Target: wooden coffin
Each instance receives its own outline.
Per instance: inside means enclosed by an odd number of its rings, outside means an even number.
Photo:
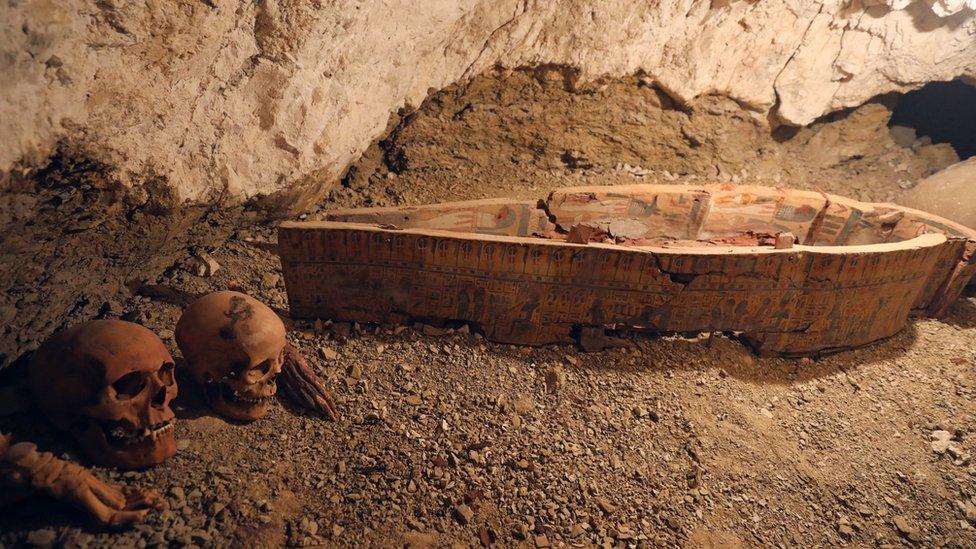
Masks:
[[[609,187],[580,187],[555,190],[546,201],[479,200],[417,207],[344,210],[329,213],[325,222],[284,222],[279,229],[279,250],[292,317],[383,323],[464,321],[494,341],[531,345],[572,342],[582,329],[622,329],[646,332],[738,332],[762,354],[803,356],[859,346],[893,335],[903,328],[912,312],[940,316],[957,297],[976,270],[976,231],[925,213],[891,204],[870,204],[816,192],[749,186],[713,185],[698,186],[632,185]]]

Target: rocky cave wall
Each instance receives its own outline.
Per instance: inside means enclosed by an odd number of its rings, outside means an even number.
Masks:
[[[744,182],[824,191],[872,202],[894,201],[921,179],[960,161],[953,146],[923,138],[896,143],[889,125],[898,97],[889,96],[821,118],[806,128],[781,127],[773,131],[750,111],[724,95],[704,95],[685,105],[678,104],[645,77],[606,78],[569,88],[562,67],[543,67],[532,69],[492,70],[432,94],[420,107],[394,115],[388,131],[353,164],[340,184],[318,208],[413,205],[478,198],[509,197],[532,200],[564,186],[671,182],[682,183]]]
[[[215,0],[144,1],[14,0],[0,5],[0,264],[0,372],[57,329],[92,317],[127,315],[124,306],[162,274],[179,271],[188,251],[209,249],[260,217],[259,210],[307,209],[331,190],[327,205],[397,204],[483,196],[537,196],[548,187],[577,183],[610,183],[622,178],[758,180],[883,200],[957,158],[950,148],[923,143],[896,147],[886,130],[890,106],[886,99],[846,111],[884,92],[912,90],[930,81],[976,76],[976,28],[972,0],[857,2],[600,1],[437,0],[425,2],[294,2]]]
[[[438,0],[419,2],[181,0],[144,2],[19,0],[0,5],[0,72],[0,170],[5,188],[44,164],[58,147],[83,151],[126,187],[148,185],[170,203],[273,195],[284,205],[317,199],[385,127],[389,113],[406,104],[418,105],[428,93],[496,66],[565,65],[568,86],[601,77],[643,74],[680,104],[704,94],[723,94],[772,124],[806,125],[828,112],[857,105],[883,92],[910,90],[930,81],[976,75],[975,0],[868,0],[804,1],[668,0],[656,3],[633,0]]]

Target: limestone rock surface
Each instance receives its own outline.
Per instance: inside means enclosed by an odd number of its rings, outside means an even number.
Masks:
[[[976,156],[952,165],[922,180],[913,188],[902,196],[899,200],[903,205],[933,213],[972,228],[976,228]]]
[[[43,164],[59,144],[78,149],[108,167],[124,185],[167,190],[177,200],[245,199],[261,195],[277,195],[283,205],[317,197],[385,129],[390,113],[405,105],[418,105],[428,93],[496,66],[564,65],[567,87],[602,77],[641,73],[677,100],[687,103],[704,94],[727,95],[761,118],[768,115],[792,125],[805,125],[827,112],[859,104],[880,93],[912,90],[929,81],[976,77],[976,22],[972,0],[743,1],[739,0],[571,0],[552,3],[534,0],[323,1],[271,0],[100,0],[10,0],[0,6],[0,186],[7,186],[25,171]]]

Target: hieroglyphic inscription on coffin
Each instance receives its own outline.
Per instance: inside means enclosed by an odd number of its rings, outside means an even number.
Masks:
[[[559,240],[553,231],[572,223],[611,223],[623,216],[642,224],[645,235],[669,231],[667,224],[654,228],[664,218],[675,222],[680,237],[697,236],[709,223],[709,211],[726,221],[710,220],[714,227],[735,223],[757,228],[775,227],[818,237],[812,227],[832,201],[817,192],[794,196],[777,188],[737,199],[726,186],[718,204],[710,200],[716,189],[692,188],[682,195],[672,187],[644,186],[630,191],[615,188],[557,191],[548,201],[548,215],[541,219],[527,203],[471,202],[472,215],[463,216],[464,202],[447,205],[447,215],[431,207],[423,211],[339,211],[327,222],[285,223],[279,229],[279,246],[292,317],[400,324],[413,319],[461,320],[475,324],[491,340],[529,345],[572,341],[575,328],[589,326],[618,327],[647,332],[740,331],[763,353],[800,355],[861,345],[892,335],[903,327],[912,309],[928,304],[946,285],[943,263],[959,272],[955,248],[966,242],[939,234],[922,234],[910,242],[841,247],[718,247],[665,249],[595,243],[574,244]],[[516,212],[513,223],[498,223],[509,210]],[[424,227],[424,219],[438,219],[436,230]],[[502,227],[521,227],[505,234],[490,234]]]

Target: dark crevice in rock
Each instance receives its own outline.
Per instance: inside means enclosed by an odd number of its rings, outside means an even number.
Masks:
[[[915,147],[928,143],[946,143],[952,146],[962,160],[976,155],[976,87],[967,84],[960,79],[946,82],[932,82],[917,90],[905,94],[897,99],[889,124],[896,142],[904,147]]]

